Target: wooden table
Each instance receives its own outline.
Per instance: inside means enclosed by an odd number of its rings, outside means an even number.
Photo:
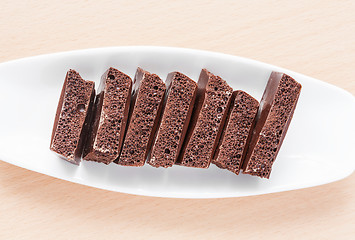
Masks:
[[[247,57],[287,68],[334,84],[355,94],[355,13],[355,1],[307,1],[147,1],[143,2],[117,1],[26,1],[2,1],[0,9],[0,62],[33,55],[94,47],[132,45],[153,45],[174,46],[209,50]],[[355,174],[341,181],[308,189],[252,197],[206,200],[167,199],[136,196],[100,190],[63,181],[25,170],[0,161],[0,239],[237,239],[355,239]]]

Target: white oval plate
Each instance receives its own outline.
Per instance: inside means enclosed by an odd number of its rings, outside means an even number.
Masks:
[[[0,159],[9,163],[54,177],[102,189],[139,195],[180,198],[214,198],[247,196],[298,189],[324,184],[344,178],[352,173],[355,167],[354,153],[355,98],[349,93],[339,88],[312,78],[271,65],[239,57],[217,53],[196,50],[162,47],[113,47],[60,53],[27,58],[0,64],[0,79],[1,83],[0,106],[1,113],[0,124]],[[212,165],[207,169],[197,169],[177,166],[167,169],[157,169],[146,165],[140,168],[119,166],[115,164],[106,165],[93,162],[82,162],[80,166],[73,165],[59,158],[49,150],[51,131],[60,92],[67,70],[71,68],[77,70],[85,80],[94,80],[97,85],[102,74],[111,66],[120,70],[133,77],[138,66],[158,75],[163,79],[172,71],[180,71],[197,81],[201,68],[206,68],[225,79],[235,89],[241,89],[260,100],[271,71],[279,71],[287,73],[301,83],[303,87],[295,113],[282,147],[275,162],[271,176],[269,180],[242,174],[238,176]]]

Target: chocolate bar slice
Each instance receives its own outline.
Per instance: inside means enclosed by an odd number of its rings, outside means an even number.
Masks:
[[[85,160],[101,162],[107,165],[118,158],[123,141],[130,103],[132,86],[132,81],[130,77],[114,68],[109,68],[102,77],[95,102],[92,124],[86,145],[84,149],[83,158]]]
[[[52,132],[50,148],[53,151],[57,153],[63,158],[72,163],[79,164],[89,125],[95,94],[95,82],[83,80],[79,74],[74,70],[68,70],[62,89],[58,105]]]
[[[223,169],[226,169],[238,175],[241,167],[241,162],[246,153],[248,138],[251,134],[257,112],[259,105],[258,101],[244,91],[239,90],[234,92],[233,91],[232,102],[223,132],[212,163]]]
[[[135,76],[133,89],[129,123],[124,142],[120,156],[116,163],[127,166],[143,166],[149,152],[154,136],[158,123],[162,108],[166,87],[163,81],[156,74],[152,74],[138,67],[138,69]]]
[[[197,84],[193,80],[181,73],[177,72],[173,72],[168,75],[166,82],[167,88],[167,96],[164,101],[163,108],[163,113],[159,127],[156,136],[150,157],[147,161],[149,164],[155,167],[171,167],[176,161],[182,145],[188,126],[191,116],[195,100],[197,88]]]
[[[180,155],[179,160],[177,163],[183,166],[201,168],[205,168],[209,167],[212,158],[218,142],[228,111],[231,100],[233,89],[220,77],[214,75],[206,69],[202,69],[199,79],[196,101],[189,127]]]
[[[243,173],[258,176],[264,178],[269,178],[273,164],[277,156],[293,115],[301,90],[301,85],[291,77],[283,73],[276,72],[272,72],[263,95],[257,115],[255,127],[249,145],[248,151],[243,163]]]

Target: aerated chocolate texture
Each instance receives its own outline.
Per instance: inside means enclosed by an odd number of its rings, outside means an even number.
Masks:
[[[60,99],[58,105],[53,128],[50,147],[51,150],[57,153],[68,161],[77,164],[79,163],[81,157],[83,145],[87,134],[95,93],[95,89],[94,82],[83,80],[77,72],[73,70],[69,70],[66,76],[61,93]]]
[[[189,127],[187,135],[185,139],[178,163],[183,166],[203,168],[209,167],[214,151],[217,146],[218,141],[228,110],[233,90],[221,77],[214,75],[205,69],[202,69],[198,83],[197,96],[193,115]]]
[[[232,102],[221,139],[217,148],[213,162],[215,164],[219,167],[230,171],[238,175],[240,171],[242,160],[246,153],[247,148],[248,136],[250,135],[259,105],[258,101],[243,91],[238,90],[233,93]]]
[[[197,84],[191,79],[179,72],[173,72],[168,75],[166,82],[168,95],[165,99],[163,106],[164,111],[162,116],[161,121],[148,163],[155,167],[171,167],[176,162],[186,133],[193,109],[197,88]]]
[[[154,136],[160,115],[165,92],[166,88],[164,82],[156,75],[138,68],[134,82],[132,100],[132,104],[129,123],[120,157],[116,162],[121,165],[132,166],[140,166],[144,165],[146,159]]]
[[[288,75],[281,73],[273,72],[270,77],[263,95],[257,117],[255,126],[246,157],[243,164],[243,173],[254,175],[265,178],[269,178],[272,167],[286,133],[294,112],[299,96],[301,89],[301,85]]]
[[[208,168],[211,162],[236,174],[240,172],[269,179],[272,167],[282,144],[293,115],[301,90],[301,85],[288,75],[272,71],[259,106],[259,102],[243,91],[235,91],[221,78],[203,68],[197,84],[191,79],[179,72],[169,73],[166,82],[167,88],[158,76],[138,68],[134,80],[133,87],[130,77],[114,68],[110,68],[103,74],[94,105],[95,91],[94,82],[83,80],[75,70],[68,71],[63,86],[57,109],[51,139],[50,149],[72,163],[78,164],[82,155],[85,160],[101,162],[107,164],[113,162],[126,166],[143,166],[146,160],[154,167],[169,167],[175,164],[189,167]]]
[[[84,150],[83,159],[86,160],[101,162],[108,164],[118,158],[122,144],[124,135],[130,103],[132,85],[132,81],[130,77],[114,68],[110,68],[102,76],[95,103],[92,123],[89,136]]]

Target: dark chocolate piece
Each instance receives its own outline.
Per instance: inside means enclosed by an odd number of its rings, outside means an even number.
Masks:
[[[55,152],[68,161],[75,164],[79,164],[89,125],[95,94],[95,87],[94,82],[83,80],[79,74],[73,70],[69,70],[66,75],[58,105],[54,123],[51,139],[50,149]]]
[[[212,163],[216,164],[220,168],[226,169],[238,175],[241,167],[241,162],[246,153],[247,149],[248,136],[250,136],[252,131],[253,125],[259,106],[259,102],[251,96],[245,92],[239,90],[234,92],[233,91],[232,102],[224,129]]]
[[[301,85],[288,75],[277,72],[272,72],[263,95],[258,112],[256,120],[256,124],[253,133],[249,146],[248,151],[243,163],[243,173],[258,176],[264,178],[269,178],[272,167],[280,148],[292,118],[301,90]]]
[[[173,72],[168,75],[166,82],[167,88],[167,95],[165,98],[163,106],[163,113],[152,150],[150,157],[147,161],[149,164],[155,167],[171,167],[176,162],[188,127],[194,105],[196,95],[197,85],[193,80],[181,73],[177,72]]]
[[[130,114],[129,123],[122,149],[119,159],[115,162],[121,165],[132,166],[143,166],[147,157],[154,137],[161,111],[166,88],[165,84],[156,74],[152,74],[139,68],[138,69],[134,81]]]
[[[132,86],[132,81],[130,77],[114,68],[110,68],[102,76],[95,103],[92,124],[86,145],[84,149],[83,158],[85,160],[101,162],[108,164],[117,159],[118,158],[123,141],[130,103]]]
[[[205,69],[202,69],[199,79],[195,106],[193,111],[193,115],[190,122],[188,130],[177,164],[184,166],[201,168],[205,168],[209,167],[214,152],[217,146],[221,131],[225,121],[230,103],[233,90],[221,77],[214,75]]]

